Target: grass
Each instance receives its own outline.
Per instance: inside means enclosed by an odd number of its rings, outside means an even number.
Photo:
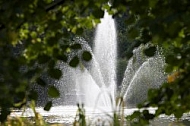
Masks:
[[[73,124],[70,125],[77,126],[85,126],[98,125],[105,126],[103,125],[118,126],[123,126],[126,121],[124,115],[124,104],[122,98],[118,98],[116,101],[117,105],[116,104],[117,108],[114,108],[113,112],[114,113],[110,114],[105,113],[105,114],[107,118],[101,119],[103,118],[98,118],[95,120],[91,121],[87,119],[84,106],[83,104],[77,104],[78,109],[77,109]],[[6,122],[5,123],[1,123],[0,126],[62,126],[65,124],[51,124],[45,121],[44,117],[39,113],[36,111],[35,107],[35,103],[33,100],[30,104],[30,108],[31,108],[34,114],[34,117],[23,117],[13,116],[9,116]]]
[[[84,105],[82,104],[78,104],[77,106],[78,108],[76,112],[76,115],[72,124],[69,125],[76,126],[142,126],[144,125],[136,124],[134,125],[129,122],[126,118],[124,114],[124,103],[122,99],[123,98],[119,98],[117,99],[116,100],[117,108],[111,114],[105,113],[102,119],[100,115],[100,118],[93,118],[93,120],[89,120],[87,114],[86,116]],[[30,106],[30,107],[33,111],[34,115],[34,117],[29,117],[13,116],[9,116],[6,122],[4,123],[0,123],[0,126],[64,126],[64,124],[55,123],[53,124],[46,122],[46,118],[36,111],[34,102],[32,102]],[[166,125],[171,126],[175,124],[177,126],[186,126],[182,123],[178,122],[171,122]],[[55,117],[48,116],[49,119],[53,118]],[[159,126],[160,125],[159,121],[158,124],[155,125]],[[66,125],[68,126],[68,124]]]

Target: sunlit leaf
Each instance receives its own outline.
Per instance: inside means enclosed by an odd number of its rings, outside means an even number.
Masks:
[[[31,35],[32,38],[36,38],[37,37],[37,33],[34,31],[32,31],[30,35]]]

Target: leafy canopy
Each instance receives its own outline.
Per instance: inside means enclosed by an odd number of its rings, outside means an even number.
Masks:
[[[0,120],[1,122],[5,121],[10,112],[10,108],[19,108],[26,104],[27,100],[36,100],[38,96],[37,92],[30,89],[35,83],[43,87],[48,87],[48,95],[53,98],[59,97],[59,91],[53,86],[46,86],[49,85],[41,76],[47,73],[50,78],[59,79],[62,75],[62,71],[58,68],[56,68],[56,64],[61,61],[67,63],[72,67],[77,67],[81,60],[88,61],[91,59],[91,54],[86,51],[83,52],[81,58],[74,56],[73,59],[69,60],[68,55],[74,50],[81,49],[80,43],[73,45],[71,42],[75,36],[81,35],[85,29],[90,29],[95,27],[97,23],[99,23],[104,14],[104,10],[106,9],[113,14],[125,9],[116,9],[119,5],[123,6],[122,4],[118,4],[114,7],[108,6],[108,0],[41,0],[11,1],[1,0],[0,3],[0,53],[1,51],[0,60],[0,92],[2,93],[0,96]],[[53,102],[49,101],[46,105],[44,109],[49,110]]]
[[[105,8],[112,16],[119,15],[127,10],[128,18],[126,22],[129,27],[128,30],[128,38],[134,43],[130,50],[132,51],[127,53],[131,56],[133,48],[137,47],[141,44],[150,42],[150,43],[162,46],[165,52],[166,62],[167,63],[166,72],[173,73],[168,78],[168,82],[164,84],[158,89],[149,91],[149,96],[146,102],[142,103],[139,107],[158,107],[157,112],[153,115],[146,111],[140,112],[136,112],[129,119],[139,118],[134,121],[145,124],[151,119],[161,114],[169,115],[173,114],[177,117],[181,117],[184,113],[189,111],[190,107],[188,103],[190,99],[189,71],[190,71],[189,41],[190,29],[189,19],[190,15],[190,2],[187,0],[180,1],[148,0],[113,0],[111,6],[108,5],[108,0],[38,0],[16,1],[10,1],[0,0],[0,10],[1,14],[0,19],[0,77],[0,91],[4,94],[0,96],[0,106],[1,110],[0,121],[4,121],[10,112],[10,108],[16,107],[19,108],[26,104],[26,101],[32,99],[36,100],[37,94],[29,88],[35,83],[44,86],[48,84],[40,77],[44,73],[48,73],[49,76],[55,79],[59,79],[62,75],[61,71],[55,67],[58,61],[66,62],[75,68],[80,62],[80,58],[86,61],[90,60],[91,56],[86,52],[83,53],[82,58],[75,57],[69,61],[68,58],[68,53],[73,50],[81,48],[78,44],[74,46],[70,43],[76,35],[81,35],[85,29],[92,28],[99,22],[104,13]],[[51,97],[58,97],[59,94],[56,88],[50,86],[48,93]],[[144,52],[150,56],[153,55],[154,47],[152,47]],[[53,102],[49,101],[45,107],[45,110],[49,110]]]
[[[148,92],[149,95],[147,100],[139,106],[139,108],[156,107],[158,108],[155,114],[151,114],[145,110],[142,112],[137,112],[132,115],[130,119],[134,120],[134,123],[139,123],[146,124],[149,120],[159,116],[160,114],[164,114],[169,115],[174,114],[176,118],[180,118],[184,113],[189,112],[190,108],[189,104],[190,96],[190,65],[189,63],[190,59],[189,55],[190,47],[190,26],[189,22],[190,12],[190,3],[188,0],[178,1],[166,0],[168,1],[160,0],[127,0],[128,11],[129,17],[127,21],[128,26],[130,26],[129,31],[129,37],[139,45],[140,44],[149,42],[156,45],[160,45],[163,49],[166,60],[166,71],[169,75],[168,74],[167,82],[158,89],[153,89]],[[146,53],[151,55],[151,52],[153,52],[154,48],[145,51]]]

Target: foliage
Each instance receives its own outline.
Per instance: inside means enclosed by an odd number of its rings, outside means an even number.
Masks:
[[[150,42],[156,45],[160,45],[165,51],[166,63],[167,63],[166,70],[170,74],[168,77],[168,82],[164,83],[159,89],[153,89],[148,92],[149,95],[147,100],[138,107],[140,108],[157,107],[157,109],[153,115],[146,111],[140,112],[136,112],[129,118],[135,120],[143,125],[147,124],[149,120],[162,114],[170,115],[174,114],[178,119],[185,113],[190,111],[189,101],[190,97],[190,88],[189,81],[190,75],[189,71],[190,67],[189,61],[190,61],[189,53],[190,47],[189,35],[190,27],[189,21],[190,13],[189,14],[190,6],[190,2],[186,0],[180,1],[174,1],[170,0],[166,1],[162,0],[143,0],[145,1],[137,0],[127,0],[129,18],[127,19],[127,23],[129,27],[129,35],[134,42],[141,44]],[[151,53],[154,51],[154,47],[153,47],[146,51],[146,53],[152,55]]]
[[[86,118],[85,113],[84,105],[82,104],[77,104],[78,109],[76,114],[75,121],[74,120],[73,126],[86,126],[86,121],[85,116]]]
[[[40,126],[45,126],[47,125],[42,116],[37,112],[36,113],[35,106],[35,101],[32,101],[30,104],[30,108],[31,108],[34,114],[34,120],[29,118],[24,117],[20,117],[14,116],[15,117],[9,116],[6,122],[4,123],[0,123],[0,125],[5,126],[26,126],[24,125],[31,126],[37,125]]]
[[[172,73],[168,78],[169,81],[158,89],[149,91],[149,96],[146,102],[142,103],[139,107],[157,107],[156,113],[151,115],[146,111],[134,113],[130,118],[136,118],[141,117],[140,122],[144,124],[148,122],[148,120],[163,114],[169,115],[174,114],[177,118],[181,117],[184,113],[189,111],[190,107],[188,103],[190,99],[189,79],[190,63],[189,65],[190,58],[189,54],[190,48],[189,34],[190,28],[189,20],[190,14],[190,2],[187,0],[178,1],[150,0],[115,0],[111,1],[111,6],[108,5],[108,0],[85,0],[81,1],[61,0],[38,0],[16,1],[10,1],[0,0],[0,10],[1,14],[0,21],[0,79],[0,92],[4,93],[0,97],[0,120],[1,122],[5,121],[10,112],[10,108],[19,108],[26,104],[28,100],[37,100],[37,95],[34,90],[30,90],[33,84],[38,84],[42,86],[48,85],[41,76],[46,72],[52,79],[58,79],[62,76],[62,72],[56,68],[56,65],[59,61],[68,63],[72,67],[77,67],[81,59],[88,61],[92,58],[88,52],[84,51],[82,58],[75,56],[70,61],[67,55],[76,49],[80,49],[80,45],[71,45],[72,39],[77,35],[81,35],[85,29],[93,28],[100,20],[104,13],[105,9],[114,16],[120,16],[127,11],[127,18],[126,22],[128,27],[127,32],[128,39],[132,42],[132,46],[127,53],[128,57],[132,56],[132,50],[142,44],[150,42],[156,45],[160,45],[166,51],[165,55],[167,65],[166,72],[171,73],[176,72],[174,77]],[[48,93],[51,97],[57,97],[60,95],[55,88],[50,86]],[[154,55],[155,48],[154,45],[152,47],[144,52],[150,56]],[[51,106],[51,101],[49,101],[44,109],[48,110]]]
[[[0,10],[1,14],[0,21],[0,53],[1,51],[0,60],[0,91],[3,93],[0,97],[0,121],[4,122],[10,113],[10,108],[20,108],[30,100],[37,100],[38,96],[37,92],[31,89],[35,83],[45,88],[48,85],[42,76],[47,73],[50,78],[58,79],[62,76],[62,72],[56,66],[58,62],[66,62],[72,67],[77,67],[80,62],[80,59],[87,61],[91,59],[91,54],[85,51],[81,57],[74,57],[70,61],[68,57],[73,50],[80,49],[80,45],[72,45],[71,42],[73,38],[83,33],[84,29],[90,29],[96,26],[100,21],[104,14],[105,8],[111,14],[117,14],[126,9],[123,4],[125,2],[113,2],[113,6],[108,6],[108,0],[85,0],[81,1],[61,0],[38,0],[16,1],[10,1],[0,0]],[[48,93],[51,97],[57,97],[60,95],[54,87],[49,86]],[[51,101],[49,101],[45,107],[45,110],[49,110],[51,106]]]

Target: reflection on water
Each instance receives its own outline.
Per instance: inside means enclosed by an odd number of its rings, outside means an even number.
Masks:
[[[43,108],[40,107],[36,108],[36,111],[40,113],[44,118],[46,122],[51,123],[57,123],[64,124],[67,126],[72,125],[76,116],[77,108],[76,106],[58,106],[56,107],[52,107],[50,111],[44,111]],[[105,122],[103,123],[108,126],[109,126],[109,124],[112,120],[110,115],[114,114],[112,113],[114,112],[106,111],[106,108],[101,108],[95,109],[89,108],[85,108],[85,113],[87,121],[88,119],[88,124],[92,124],[94,126],[98,125],[97,123]],[[190,114],[185,114],[182,118],[178,120],[176,119],[172,116],[165,116],[163,115],[156,119],[152,121],[151,122],[150,126],[190,126]],[[34,114],[31,109],[27,109],[23,112],[24,111],[16,111],[11,113],[11,116],[21,116],[30,118],[34,117]],[[125,115],[129,115],[133,113],[136,109],[125,109],[124,113]],[[148,110],[152,113],[156,109],[151,108]]]

